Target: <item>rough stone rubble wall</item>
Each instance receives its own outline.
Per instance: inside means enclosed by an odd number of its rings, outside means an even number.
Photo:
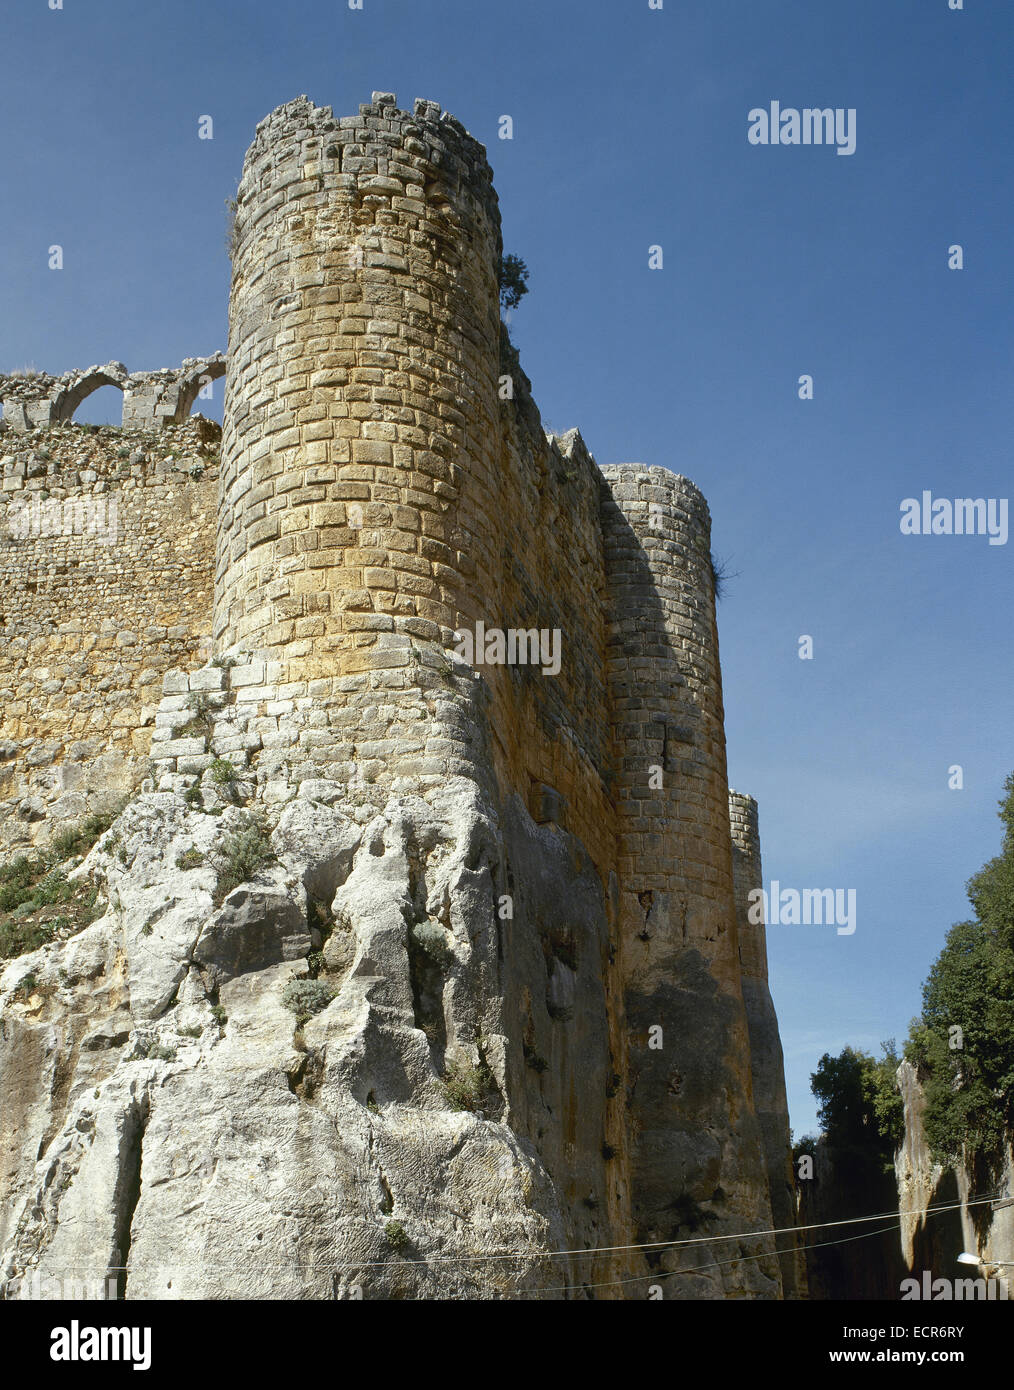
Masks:
[[[210,637],[213,542],[217,510],[217,425],[196,421],[161,437],[156,448],[146,434],[62,427],[1,439],[3,480],[0,506],[0,851],[11,852],[46,842],[53,829],[117,802],[146,776],[151,739],[165,671],[202,662]]]

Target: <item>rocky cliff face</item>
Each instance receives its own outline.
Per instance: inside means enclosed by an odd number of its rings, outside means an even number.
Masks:
[[[837,1151],[822,1134],[817,1142],[811,1178],[799,1181],[799,1222],[805,1228],[806,1279],[811,1300],[862,1300],[893,1301],[900,1297],[900,1284],[906,1273],[899,1246],[894,1176],[852,1154]],[[884,1214],[885,1220],[864,1222],[860,1218]]]
[[[272,859],[215,906],[220,847],[249,832],[248,811],[222,804],[210,783],[199,801],[173,790],[138,797],[75,873],[101,882],[110,909],[81,933],[8,964],[0,977],[3,1136],[0,1219],[4,1286],[11,1297],[38,1281],[109,1281],[129,1298],[643,1296],[654,1277],[633,1251],[586,1257],[582,1249],[614,1245],[631,1232],[620,1084],[611,1047],[607,988],[612,913],[587,853],[564,831],[536,824],[516,800],[497,813],[467,781],[451,781],[439,794],[392,796],[380,814],[349,804],[338,785],[305,782],[269,837]],[[694,1274],[687,1296],[777,1293],[777,1265],[756,1259]],[[688,1204],[672,1216],[674,1233],[701,1230]],[[690,1266],[714,1259],[706,1242],[691,1248]],[[499,903],[513,887],[513,916],[501,921]]]
[[[992,1166],[975,1154],[954,1168],[933,1161],[924,1128],[925,1099],[916,1067],[904,1060],[896,1072],[904,1108],[904,1135],[894,1155],[894,1174],[881,1174],[864,1153],[840,1154],[823,1137],[817,1142],[812,1179],[799,1183],[799,1217],[801,1224],[845,1221],[873,1213],[886,1214],[887,1221],[855,1224],[846,1231],[815,1231],[808,1239],[823,1242],[844,1234],[861,1240],[862,1259],[855,1257],[848,1243],[807,1250],[807,1272],[811,1297],[822,1299],[861,1299],[898,1300],[904,1296],[903,1280],[914,1277],[922,1291],[925,1275],[949,1280],[995,1278],[1001,1299],[1008,1280],[1004,1265],[1014,1247],[1014,1204],[1004,1205],[1013,1195],[1011,1148]],[[981,1262],[979,1269],[957,1263],[962,1252],[977,1254]]]
[[[991,1169],[973,1155],[957,1167],[945,1167],[933,1161],[926,1138],[923,1119],[925,1102],[916,1067],[904,1060],[898,1068],[897,1077],[904,1104],[905,1133],[895,1159],[901,1227],[901,1252],[909,1273],[920,1279],[924,1271],[952,1279],[976,1274],[973,1268],[958,1266],[957,1256],[964,1251],[978,1255],[982,1263],[979,1273],[1009,1283],[1009,1271],[997,1262],[1009,1260],[1014,1252],[1014,1205],[999,1205],[1014,1198],[1014,1161],[1010,1146],[1000,1164]]]
[[[58,929],[0,973],[0,1269],[11,1297],[39,1278],[112,1281],[127,1298],[778,1298],[801,1287],[791,1254],[768,1235],[790,1185],[780,1052],[760,939],[740,940],[707,503],[690,481],[656,466],[597,467],[577,433],[548,437],[497,314],[498,212],[483,150],[430,101],[408,114],[383,92],[351,118],[299,99],[261,123],[239,187],[216,542],[212,663],[168,672],[150,736],[150,779],[70,877],[95,892],[96,920]]]
[[[270,839],[277,858],[215,908],[215,846],[247,820],[236,808],[203,811],[171,791],[139,798],[81,868],[106,884],[110,913],[67,943],[12,963],[2,974],[5,1138],[2,1242],[5,1280],[117,1277],[127,1297],[343,1297],[357,1284],[367,1297],[509,1297],[588,1285],[613,1273],[613,1262],[543,1254],[609,1243],[610,1212],[621,1202],[606,1144],[609,1053],[602,980],[609,928],[600,886],[581,848],[509,805],[501,822],[468,783],[451,782],[440,795],[392,797],[381,814],[356,817],[337,787],[309,786],[283,813]],[[498,923],[497,896],[508,871],[523,884],[512,922]],[[556,899],[567,902],[566,924],[580,939],[580,960],[565,959]],[[326,1007],[309,990],[292,998],[292,980],[318,985]]]

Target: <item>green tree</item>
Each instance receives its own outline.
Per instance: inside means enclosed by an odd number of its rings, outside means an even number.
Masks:
[[[903,1133],[903,1106],[894,1077],[899,1060],[893,1039],[882,1045],[884,1055],[879,1059],[870,1054],[848,1046],[836,1057],[824,1053],[811,1080],[811,1088],[818,1101],[818,1118],[837,1165],[845,1165],[858,1175],[871,1170],[886,1172],[892,1168],[894,1151]]]
[[[514,255],[510,254],[501,258],[499,269],[499,287],[501,310],[506,311],[517,308],[521,299],[528,291],[527,282],[529,273],[523,260]]]
[[[923,987],[922,1017],[914,1022],[906,1046],[906,1056],[918,1067],[926,1098],[925,1119],[927,1138],[936,1160],[953,1163],[964,1150],[995,1158],[1001,1153],[1014,1123],[1014,774],[1006,779],[999,814],[1005,829],[1002,851],[969,880],[967,891],[975,918],[953,925]]]

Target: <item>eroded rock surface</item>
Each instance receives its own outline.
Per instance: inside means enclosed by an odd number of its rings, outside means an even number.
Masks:
[[[77,936],[14,961],[2,973],[3,1275],[10,1295],[29,1277],[119,1280],[127,1297],[341,1297],[358,1284],[365,1297],[505,1297],[564,1290],[604,1272],[602,1260],[546,1258],[546,1252],[604,1243],[599,1226],[611,1202],[602,1105],[611,1069],[601,978],[609,937],[605,903],[591,863],[568,834],[536,824],[514,803],[502,827],[468,782],[429,796],[391,797],[382,814],[358,825],[346,807],[299,796],[286,808],[270,838],[277,859],[215,906],[214,846],[245,820],[235,807],[208,815],[174,793],[149,793],[131,805],[78,871],[106,881],[108,914]],[[310,959],[332,1002],[302,1022],[285,999],[288,983],[310,977]],[[498,914],[508,878],[523,885],[506,920]],[[11,999],[27,975],[36,983],[28,998]],[[187,853],[207,856],[192,869],[176,866]]]

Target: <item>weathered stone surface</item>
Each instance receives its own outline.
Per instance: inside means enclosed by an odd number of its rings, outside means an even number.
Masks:
[[[806,1298],[805,1263],[791,1228],[795,1225],[797,1202],[792,1164],[791,1141],[782,1049],[774,1006],[769,989],[765,927],[762,914],[751,910],[750,892],[763,887],[757,804],[752,798],[730,790],[729,807],[733,849],[733,869],[743,996],[749,1033],[753,1097],[760,1129],[768,1178],[774,1228],[782,1233],[777,1239],[785,1298]]]
[[[801,1220],[807,1224],[853,1220],[874,1211],[899,1213],[900,1222],[854,1224],[855,1234],[863,1236],[864,1260],[851,1259],[845,1246],[811,1244],[807,1251],[807,1278],[812,1299],[897,1299],[910,1292],[901,1281],[914,1277],[924,1298],[925,1280],[947,1279],[953,1299],[1014,1297],[1009,1271],[1005,1266],[1014,1238],[1014,1205],[1003,1205],[1014,1196],[1014,1163],[1010,1143],[994,1164],[970,1154],[953,1166],[933,1160],[924,1125],[925,1097],[916,1066],[904,1059],[895,1073],[903,1104],[904,1133],[894,1155],[893,1173],[866,1172],[867,1181],[856,1186],[857,1154],[837,1155],[824,1135],[817,1143],[813,1179],[799,1183]],[[968,1251],[979,1257],[980,1267],[958,1263],[958,1256]],[[963,1292],[956,1287],[957,1280],[966,1280]]]
[[[204,971],[212,988],[218,988],[227,980],[286,961],[306,956],[311,946],[311,935],[299,903],[280,888],[254,888],[243,886],[231,892],[222,907],[202,930],[192,952],[193,962]]]
[[[924,1129],[925,1098],[915,1065],[903,1060],[896,1073],[904,1107],[905,1131],[894,1160],[901,1217],[901,1253],[909,1274],[921,1280],[924,1269],[936,1275],[996,1278],[1001,1296],[1014,1297],[1014,1284],[1009,1267],[1003,1265],[1014,1247],[1014,1205],[1001,1205],[1014,1197],[1014,1155],[1010,1142],[996,1172],[987,1177],[971,1156],[955,1167],[946,1167],[933,1161]],[[965,1251],[978,1255],[982,1263],[979,1269],[957,1266],[957,1256]],[[997,1208],[980,1203],[984,1195],[995,1197]],[[952,1205],[955,1209],[930,1211]]]
[[[2,1105],[19,1141],[4,1193],[4,1276],[14,1292],[35,1271],[46,1277],[105,1278],[130,1243],[127,1297],[341,1297],[357,1282],[369,1297],[506,1296],[576,1284],[581,1260],[547,1261],[546,1250],[602,1243],[609,1193],[601,1147],[608,1040],[600,970],[607,943],[604,903],[593,867],[569,839],[537,829],[518,802],[509,809],[507,837],[469,783],[455,783],[430,798],[396,798],[363,829],[320,806],[297,801],[274,838],[285,863],[265,872],[273,887],[238,889],[215,910],[201,869],[182,871],[175,864],[183,842],[200,844],[223,826],[173,796],[149,794],[127,809],[116,828],[131,864],[96,848],[80,872],[107,880],[113,908],[83,935],[12,962],[0,977],[4,1015]],[[335,880],[326,980],[336,998],[301,1028],[283,996],[287,982],[306,973],[308,949],[303,878],[320,888],[325,874]],[[578,952],[569,988],[578,1021],[567,1023],[547,1010],[547,948]],[[405,1227],[413,1258],[466,1250],[523,1252],[518,1261],[403,1265],[384,1228],[392,1220]],[[475,1114],[454,1108],[440,1077],[484,1062],[489,1080]],[[507,861],[526,885],[508,932],[498,928],[494,893]],[[444,921],[447,957],[431,958],[409,946],[411,924]],[[561,946],[546,892],[561,889],[569,896],[575,940]],[[50,1071],[65,1071],[59,1108],[44,1100],[40,1044],[53,1054]],[[15,1003],[10,996],[28,973],[49,996]],[[172,903],[146,933],[151,901]],[[503,976],[509,958],[514,1005],[505,1009]],[[313,833],[316,856],[303,860],[297,846]],[[329,948],[347,936],[344,954]]]
[[[46,845],[68,820],[118,805],[144,779],[153,734],[166,735],[186,724],[195,711],[190,709],[170,727],[154,729],[162,675],[180,667],[184,705],[190,693],[188,671],[205,660],[213,583],[214,531],[217,513],[217,426],[194,418],[149,442],[143,458],[126,457],[137,432],[61,425],[14,437],[10,480],[18,484],[0,499],[0,600],[4,621],[0,658],[0,730],[11,751],[8,777],[0,777],[0,857]],[[188,471],[171,479],[157,475],[155,465],[166,451],[188,459]],[[25,459],[43,449],[38,480],[25,477]],[[39,807],[30,819],[15,814],[19,800],[29,800]],[[223,674],[210,668],[201,678],[210,683]],[[203,745],[192,741],[187,746],[203,754]]]

